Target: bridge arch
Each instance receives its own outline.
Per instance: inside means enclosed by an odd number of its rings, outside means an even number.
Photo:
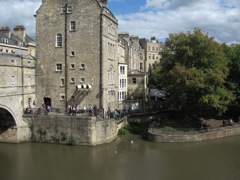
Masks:
[[[15,115],[12,111],[12,110],[7,107],[0,104],[0,118],[1,116],[0,123],[0,131],[3,132],[10,128],[11,127],[17,126],[17,119]]]

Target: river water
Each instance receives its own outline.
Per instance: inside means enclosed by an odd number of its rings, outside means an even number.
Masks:
[[[69,146],[53,144],[28,143],[18,144],[0,144],[0,180],[189,180],[240,180],[240,137],[230,137],[221,139],[190,143],[154,143],[143,140],[137,136],[131,135],[125,135],[118,138],[111,143],[94,147],[76,146]]]

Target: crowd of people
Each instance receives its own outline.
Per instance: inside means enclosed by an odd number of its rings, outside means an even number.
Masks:
[[[126,109],[116,109],[108,108],[107,113],[107,118],[109,119],[113,119],[117,120],[122,118],[123,116],[127,114]]]
[[[77,116],[77,113],[87,113],[91,116],[93,115],[97,116],[99,114],[99,110],[96,105],[88,106],[89,107],[83,106],[82,107],[79,105],[70,105],[69,103],[68,108],[68,115],[73,116]],[[114,109],[109,107],[105,115],[106,118],[109,119],[113,119],[118,120],[125,116],[127,114],[127,110],[125,108],[123,109]],[[41,112],[48,113],[48,112],[52,112],[55,108],[53,109],[50,105],[46,105],[44,102],[41,107],[33,109],[29,104],[25,109],[24,113],[27,114],[34,114],[36,109],[39,113],[36,114],[41,114]]]

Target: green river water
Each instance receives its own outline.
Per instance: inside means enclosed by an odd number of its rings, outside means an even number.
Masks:
[[[94,147],[76,146],[69,146],[53,144],[26,143],[20,144],[0,144],[0,180],[189,180],[240,180],[240,138],[239,136],[201,142],[187,143],[154,143],[143,140],[137,136],[131,135],[125,135],[118,138],[111,143]]]

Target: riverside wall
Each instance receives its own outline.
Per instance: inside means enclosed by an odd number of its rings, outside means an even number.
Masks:
[[[65,144],[84,145],[95,146],[101,144],[107,143],[113,141],[117,136],[119,127],[128,120],[126,118],[118,124],[118,122],[114,120],[101,120],[96,117],[90,117],[68,116],[24,116],[23,120],[28,123],[32,133],[31,140],[35,142],[54,143]]]
[[[208,132],[192,134],[190,135],[178,135],[160,134],[153,133],[150,131],[148,131],[148,140],[154,142],[193,142],[207,140],[221,138],[225,137],[232,136],[240,135],[240,126],[232,126],[234,127],[229,127],[216,129]]]

